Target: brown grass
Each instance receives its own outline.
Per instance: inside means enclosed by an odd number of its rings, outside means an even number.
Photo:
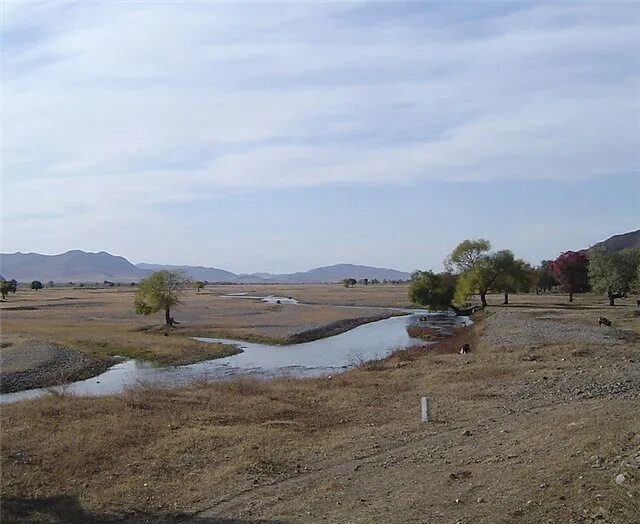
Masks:
[[[82,510],[85,521],[114,516],[153,521],[203,512],[203,518],[230,517],[252,520],[267,518],[293,521],[366,522],[429,521],[436,522],[568,522],[584,511],[593,513],[601,506],[611,522],[631,523],[640,509],[636,469],[620,464],[632,462],[640,434],[637,399],[612,396],[585,398],[552,393],[595,382],[625,383],[633,375],[629,358],[640,358],[638,343],[620,341],[574,358],[571,345],[536,348],[542,358],[531,362],[521,358],[532,351],[494,352],[476,339],[485,327],[478,324],[436,344],[401,352],[373,364],[374,371],[358,369],[326,379],[237,380],[221,383],[202,382],[180,389],[136,388],[116,397],[77,399],[63,396],[24,402],[2,408],[2,490],[5,519],[40,501],[41,506],[55,507],[54,499]],[[545,297],[516,296],[511,299],[518,305],[528,304],[531,314],[552,313],[555,306]],[[423,425],[419,423],[419,398],[426,395],[432,399],[435,423]],[[563,322],[587,322],[598,307],[592,296],[589,310],[569,310]],[[617,486],[612,480],[622,467],[631,477],[627,486]],[[464,340],[470,343],[473,351],[467,356],[455,354]],[[627,322],[624,308],[612,315],[616,324]],[[605,457],[605,466],[593,469],[593,454]],[[453,481],[450,474],[464,470],[472,474]]]
[[[226,286],[210,287],[199,293],[194,290],[186,290],[182,305],[173,314],[182,323],[166,337],[161,313],[147,317],[134,315],[132,304],[135,290],[125,287],[106,289],[82,289],[56,288],[37,291],[20,291],[0,307],[2,322],[2,342],[10,343],[17,338],[39,338],[99,356],[123,356],[156,361],[167,364],[182,364],[233,354],[236,350],[230,346],[200,343],[188,338],[192,336],[208,336],[218,338],[229,338],[278,344],[287,343],[302,333],[336,323],[353,321],[357,318],[390,315],[388,311],[375,310],[375,306],[386,300],[381,293],[365,293],[359,301],[370,300],[371,309],[348,309],[332,306],[319,306],[271,305],[252,300],[224,298],[219,295],[230,293],[236,288]],[[333,297],[330,303],[349,303],[347,290],[338,286],[294,286],[290,288],[261,286],[256,291],[262,295],[280,293],[291,296],[300,291],[308,298]],[[387,292],[393,296],[406,292],[403,286],[386,286]],[[255,291],[251,285],[244,290]]]

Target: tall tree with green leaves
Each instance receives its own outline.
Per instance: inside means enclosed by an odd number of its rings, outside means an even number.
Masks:
[[[518,292],[529,291],[533,277],[533,271],[530,265],[521,259],[516,259],[511,251],[507,250],[503,250],[498,252],[491,257],[492,261],[492,265],[497,275],[491,288],[504,294],[504,300],[503,304],[509,304],[509,294]]]
[[[10,293],[15,294],[17,291],[17,280],[13,279],[9,281],[3,280],[0,281],[0,295],[2,296],[2,300],[5,300],[7,295]]]
[[[180,297],[184,289],[191,285],[189,280],[181,271],[170,271],[162,270],[154,273],[149,277],[140,281],[136,294],[134,302],[134,307],[137,314],[148,315],[160,311],[164,311],[165,315],[165,323],[169,326],[173,325],[174,321],[170,310],[181,303]]]
[[[427,306],[430,310],[448,310],[451,303],[455,292],[455,277],[449,273],[443,273],[437,274],[431,271],[416,271],[411,276],[409,291],[409,297],[412,302],[423,306]]]
[[[607,252],[603,250],[598,250],[594,251],[589,254],[589,268],[588,270],[589,278],[593,291],[607,294],[610,306],[614,306],[617,295],[625,293],[630,291],[640,262],[640,250],[636,249],[630,249],[619,252]]]
[[[35,280],[31,282],[31,289],[38,291],[44,287],[41,281]]]
[[[469,296],[477,292],[480,296],[482,306],[487,306],[486,295],[496,276],[489,255],[491,244],[487,239],[467,239],[460,243],[445,260],[445,267],[450,271],[458,275],[455,293],[455,301],[461,304],[465,303]]]
[[[471,270],[481,261],[485,258],[491,249],[491,244],[489,240],[483,239],[467,239],[460,243],[445,260],[445,266],[449,272],[460,274]]]

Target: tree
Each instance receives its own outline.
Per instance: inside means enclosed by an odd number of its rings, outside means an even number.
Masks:
[[[205,283],[201,281],[197,281],[192,284],[197,291],[198,292],[205,287]]]
[[[448,270],[458,274],[455,296],[457,303],[464,303],[470,295],[478,292],[483,306],[487,306],[486,294],[496,277],[489,254],[491,243],[485,239],[467,239],[460,243],[448,257],[445,261],[445,266]]]
[[[416,271],[411,276],[409,292],[409,297],[412,302],[427,307],[432,310],[437,310],[448,309],[452,301],[455,291],[455,277],[449,273],[443,273],[437,274],[431,271]]]
[[[636,275],[631,285],[631,290],[636,293],[640,294],[640,261],[639,259],[636,270]]]
[[[606,293],[610,306],[614,306],[616,296],[630,291],[634,280],[640,259],[640,249],[636,250],[631,249],[618,252],[609,253],[603,250],[597,250],[590,253],[588,271],[589,279],[592,289],[597,292]]]
[[[487,255],[491,248],[491,242],[485,239],[467,239],[460,243],[447,258],[445,261],[445,266],[449,272],[460,274],[471,270]]]
[[[551,267],[553,273],[562,286],[564,290],[569,293],[569,301],[573,303],[573,294],[577,292],[583,292],[587,290],[588,286],[588,259],[583,253],[571,251],[567,251],[562,253],[552,262]]]
[[[31,289],[33,289],[37,291],[43,288],[44,287],[41,281],[35,280],[31,282]]]
[[[486,295],[492,287],[500,273],[500,269],[496,264],[495,254],[491,256],[485,256],[477,261],[473,268],[461,274],[457,281],[455,296],[456,302],[460,303],[464,303],[469,296],[477,292],[479,294],[483,307],[487,307]]]
[[[536,290],[549,291],[555,286],[559,285],[559,283],[552,271],[552,265],[553,261],[549,260],[542,260],[537,270]]]
[[[2,300],[5,300],[8,293],[15,294],[17,290],[17,280],[13,279],[9,281],[3,280],[0,281],[0,295],[2,296]]]
[[[134,305],[135,310],[137,314],[148,315],[163,310],[165,313],[165,323],[169,326],[173,325],[174,321],[171,315],[171,308],[180,304],[180,296],[184,288],[188,286],[190,282],[180,271],[170,271],[162,270],[154,273],[149,277],[140,281],[136,294]]]
[[[342,282],[344,287],[348,287],[347,288],[355,286],[357,282],[355,279],[351,278],[345,278]]]
[[[529,291],[532,279],[532,267],[522,259],[516,259],[511,251],[505,250],[498,252],[492,256],[492,264],[497,276],[493,283],[493,289],[504,294],[504,300],[503,304],[509,304],[509,293],[513,293],[521,291]]]

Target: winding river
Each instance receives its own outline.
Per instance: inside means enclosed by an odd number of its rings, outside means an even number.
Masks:
[[[450,330],[457,325],[463,325],[468,319],[444,313],[435,314],[422,311],[414,311],[403,316],[397,316],[365,324],[331,337],[304,343],[280,346],[225,339],[195,338],[200,341],[233,344],[243,351],[230,357],[204,361],[188,365],[163,367],[147,361],[131,359],[120,362],[101,374],[91,378],[51,388],[34,389],[0,395],[0,403],[14,402],[46,395],[51,390],[79,396],[97,396],[121,393],[127,389],[141,384],[168,387],[183,385],[199,379],[219,380],[242,376],[272,377],[285,375],[299,377],[330,375],[347,369],[363,362],[384,357],[393,351],[424,343],[422,340],[409,337],[406,327],[411,324]]]

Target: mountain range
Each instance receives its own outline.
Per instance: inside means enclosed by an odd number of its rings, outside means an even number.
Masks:
[[[340,281],[345,278],[391,280],[408,280],[410,273],[390,269],[344,264],[315,268],[308,271],[289,274],[258,273],[254,274],[237,274],[214,267],[166,265],[142,263],[135,265],[124,258],[104,252],[92,253],[76,250],[57,255],[45,255],[34,253],[22,253],[0,254],[0,273],[8,279],[15,279],[21,282],[28,282],[33,280],[61,282],[102,282],[106,280],[113,282],[128,282],[140,280],[159,270],[182,270],[190,279],[212,282],[245,283],[319,283]]]
[[[603,241],[597,243],[590,247],[589,250],[600,249],[610,252],[616,252],[632,248],[640,248],[640,229],[638,230],[622,234],[615,235]]]
[[[22,253],[0,254],[0,273],[6,278],[26,282],[34,280],[61,282],[101,282],[105,280],[115,282],[126,282],[137,281],[161,269],[183,270],[191,279],[212,282],[247,283],[313,283],[338,282],[345,278],[389,280],[407,280],[411,277],[409,273],[391,269],[349,264],[339,264],[288,274],[255,273],[251,274],[238,274],[214,267],[165,265],[142,263],[134,265],[123,257],[110,254],[106,252],[90,253],[79,250],[74,250],[56,255],[46,255],[35,253]],[[618,251],[629,248],[640,248],[640,230],[613,236],[594,245],[590,249],[600,248],[610,251]]]

